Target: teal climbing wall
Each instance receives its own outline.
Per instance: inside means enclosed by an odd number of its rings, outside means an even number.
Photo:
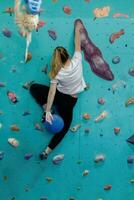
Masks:
[[[43,0],[42,7],[44,11],[40,14],[40,18],[46,25],[33,33],[33,40],[30,49],[32,56],[32,60],[25,64],[24,62],[25,40],[18,33],[17,28],[14,22],[14,14],[10,15],[4,11],[9,7],[13,7],[15,1],[11,0],[0,0],[0,80],[1,84],[0,91],[0,152],[4,152],[4,157],[0,161],[0,200],[43,200],[43,198],[49,200],[100,200],[134,200],[134,184],[132,183],[134,178],[134,164],[127,163],[128,156],[134,155],[134,146],[126,142],[127,138],[134,134],[134,109],[133,105],[125,106],[126,99],[134,97],[134,77],[128,73],[129,69],[134,67],[134,2],[131,0],[95,0],[87,1],[81,0],[47,1]],[[40,121],[42,114],[42,110],[35,102],[30,95],[28,90],[24,89],[23,86],[26,82],[33,80],[43,84],[49,84],[49,78],[42,70],[47,65],[50,70],[50,61],[53,50],[57,45],[63,45],[68,49],[71,56],[73,53],[73,40],[74,20],[78,18],[82,20],[88,32],[90,38],[93,42],[101,51],[105,59],[109,64],[112,71],[115,77],[113,81],[107,81],[100,78],[93,73],[89,65],[84,59],[83,54],[83,69],[86,82],[90,85],[89,89],[82,93],[74,110],[74,115],[71,127],[79,124],[82,126],[74,133],[69,131],[62,143],[55,149],[47,160],[43,161],[39,160],[38,155],[47,144],[52,136],[44,130],[44,131],[35,130],[35,124],[41,124]],[[110,9],[108,16],[99,18],[95,18],[93,11],[108,5]],[[95,123],[94,120],[104,109],[108,112],[108,116],[101,122]],[[111,34],[116,33],[122,29],[126,32],[118,38],[111,44],[109,41]],[[18,99],[18,103],[14,104],[8,99],[7,94],[9,90],[15,93]],[[58,154],[64,154],[64,158],[59,165],[54,165],[52,162],[53,157]],[[16,148],[12,147],[8,142],[8,138],[16,138],[21,144]],[[97,163],[93,161],[98,154],[105,154],[105,160]],[[48,34],[48,29],[56,31],[57,39],[53,40]],[[13,32],[10,38],[4,36],[2,32],[6,28]],[[63,6],[68,6],[72,9],[70,15],[63,12]],[[116,56],[120,56],[120,62],[117,64],[113,64],[112,59]],[[16,132],[10,129],[14,123],[19,127],[20,131]],[[101,97],[105,99],[105,105],[98,104],[98,99]],[[90,114],[91,118],[88,120],[83,119],[84,112]],[[24,157],[28,152],[34,155],[27,161]],[[103,189],[106,185],[113,186],[109,191]],[[119,17],[113,17],[115,13],[127,14]],[[113,133],[116,127],[120,128],[119,134]],[[89,175],[83,176],[84,170],[89,170]],[[23,116],[24,111],[29,111],[29,115]],[[85,133],[85,129],[90,129],[89,133]],[[48,181],[47,177],[51,178]]]

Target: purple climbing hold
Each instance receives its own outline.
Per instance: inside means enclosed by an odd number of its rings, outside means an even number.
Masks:
[[[4,157],[5,153],[1,151],[0,152],[0,159],[1,161]]]
[[[12,32],[8,29],[6,28],[2,30],[3,35],[6,37],[10,38],[12,36]]]
[[[45,197],[41,197],[40,200],[47,200],[47,198]]]
[[[134,162],[134,156],[128,156],[127,162],[130,164],[133,164]]]
[[[81,47],[84,53],[85,60],[89,63],[92,71],[98,76],[106,80],[110,80],[110,81],[114,79],[114,76],[108,64],[103,58],[102,54],[98,47],[95,46],[89,37],[87,31],[84,26],[81,20],[80,19],[76,19],[78,20],[75,20],[75,26],[76,28],[77,24],[81,24],[80,34],[81,40]]]
[[[34,155],[32,154],[28,153],[30,154],[25,154],[24,158],[26,159],[24,160],[28,160]]]
[[[50,37],[54,40],[58,39],[57,38],[56,32],[52,30],[48,30],[48,33]]]
[[[134,76],[134,68],[130,68],[128,72],[130,74],[128,75]]]

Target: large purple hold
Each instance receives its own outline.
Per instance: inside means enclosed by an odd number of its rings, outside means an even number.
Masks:
[[[81,47],[84,53],[85,60],[89,63],[92,71],[98,76],[106,80],[110,80],[110,81],[114,79],[114,76],[108,64],[103,58],[102,54],[98,47],[95,46],[89,37],[87,31],[84,26],[81,20],[80,19],[76,19],[78,20],[75,20],[75,26],[76,28],[77,24],[81,24],[80,34],[81,40]]]

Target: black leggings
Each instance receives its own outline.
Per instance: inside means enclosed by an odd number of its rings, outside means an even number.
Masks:
[[[62,130],[57,134],[54,135],[49,144],[48,147],[53,150],[60,142],[68,131],[70,127],[71,121],[72,123],[73,112],[73,108],[75,105],[77,101],[77,98],[75,98],[69,95],[61,93],[57,89],[56,92],[53,104],[55,105],[59,115],[61,116],[64,121],[64,126]],[[35,83],[31,85],[30,90],[31,95],[35,98],[36,102],[41,106],[42,106],[47,103],[47,98],[49,90],[49,87],[47,86]]]

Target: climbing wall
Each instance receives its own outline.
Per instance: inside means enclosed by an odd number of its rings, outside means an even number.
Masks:
[[[45,22],[44,26],[33,32],[33,40],[29,49],[33,58],[26,63],[24,61],[25,43],[25,39],[21,37],[14,22],[14,14],[12,9],[14,5],[14,0],[1,0],[0,3],[0,200],[134,200],[134,145],[125,141],[134,134],[134,125],[133,121],[134,117],[134,79],[134,4],[133,0],[94,0],[63,0],[43,0],[42,9],[40,15],[40,20]],[[47,160],[43,161],[39,160],[38,155],[51,139],[52,135],[43,129],[41,122],[42,110],[31,97],[27,88],[27,84],[32,81],[44,84],[49,85],[48,73],[50,69],[50,61],[53,50],[56,46],[61,45],[67,48],[70,54],[73,55],[74,47],[73,42],[74,32],[74,22],[77,17],[81,19],[88,33],[88,36],[92,42],[101,52],[101,56],[108,64],[114,76],[112,80],[106,80],[97,75],[93,71],[93,63],[91,66],[84,58],[83,52],[83,68],[85,80],[88,87],[79,97],[78,102],[74,110],[74,115],[70,130],[62,142],[51,154]],[[52,161],[54,156],[64,153],[64,158],[59,164],[55,165]],[[14,138],[20,143],[16,149],[7,142],[9,138]],[[10,100],[8,92],[13,92],[16,96],[18,102],[14,103]],[[102,67],[99,58],[96,62],[96,66]]]

